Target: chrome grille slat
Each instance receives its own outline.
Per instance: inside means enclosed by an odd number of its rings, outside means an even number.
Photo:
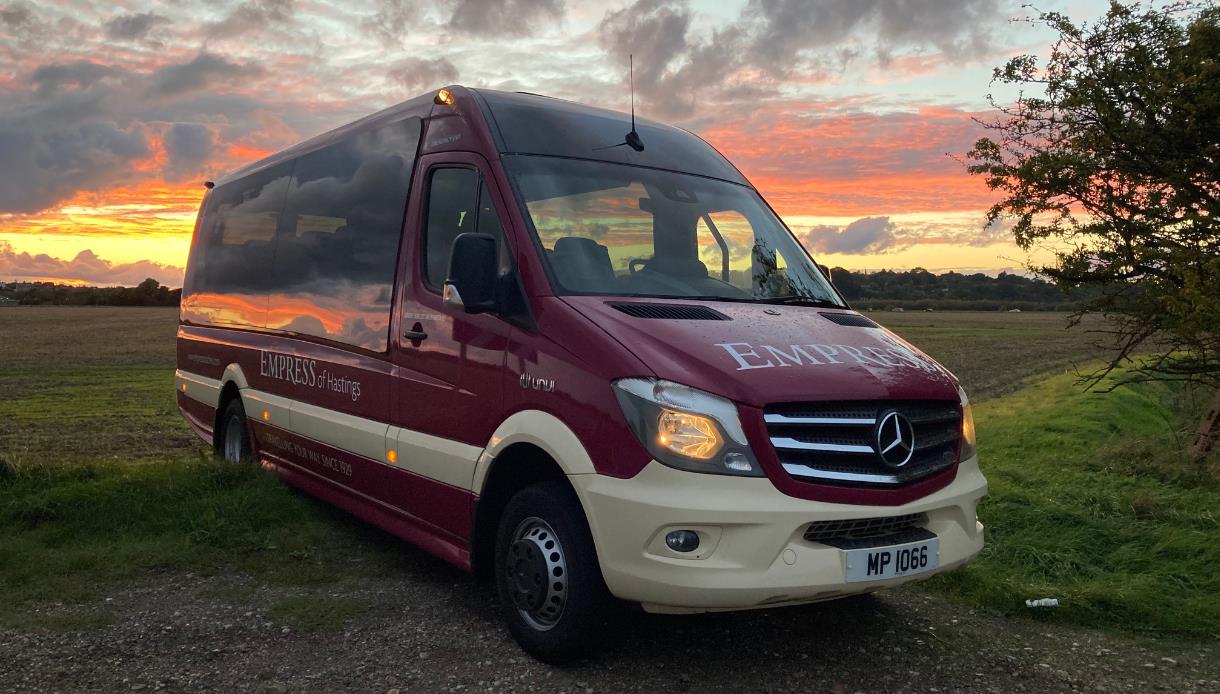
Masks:
[[[960,432],[960,407],[953,401],[856,401],[850,402],[772,404],[764,409],[764,420],[770,440],[784,470],[795,479],[814,483],[871,486],[901,486],[935,474],[955,464]],[[915,447],[910,461],[902,467],[891,467],[882,462],[875,449],[873,428],[882,415],[891,410],[897,410],[911,422],[915,437]]]
[[[858,454],[872,454],[874,451],[873,447],[866,445],[844,444],[802,441],[787,437],[772,437],[771,442],[777,448],[793,450],[801,450]]]
[[[781,424],[804,425],[808,424],[821,425],[860,426],[866,425],[871,426],[876,424],[876,417],[862,418],[830,417],[810,417],[790,416],[779,414],[765,414],[764,418],[765,422],[771,424]]]

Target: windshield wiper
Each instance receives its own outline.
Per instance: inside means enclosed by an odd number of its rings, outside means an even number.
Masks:
[[[797,295],[788,295],[790,296],[772,297],[758,299],[760,303],[790,305],[805,305],[823,308],[832,308],[841,309],[846,307],[835,302],[829,300]]]

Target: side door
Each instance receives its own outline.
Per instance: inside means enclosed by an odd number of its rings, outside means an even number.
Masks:
[[[412,197],[407,234],[413,235],[399,273],[403,280],[399,294],[393,352],[395,420],[387,438],[396,444],[396,466],[413,476],[410,496],[402,500],[403,509],[466,543],[471,530],[472,487],[475,465],[488,439],[502,418],[503,387],[506,382],[505,355],[512,326],[495,314],[470,314],[444,306],[441,293],[447,274],[452,241],[462,232],[488,233],[499,240],[502,269],[512,269],[510,246],[501,221],[506,218],[503,196],[490,176],[487,161],[478,154],[458,152],[421,157]]]

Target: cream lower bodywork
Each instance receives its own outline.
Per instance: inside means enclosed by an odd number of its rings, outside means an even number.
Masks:
[[[975,457],[963,462],[953,483],[930,495],[901,506],[869,506],[825,503],[791,497],[778,491],[769,479],[698,474],[676,470],[654,461],[631,480],[597,475],[569,476],[588,517],[606,584],[617,598],[640,603],[647,611],[672,613],[751,609],[819,601],[898,585],[953,569],[969,561],[983,548],[984,532],[974,510],[987,488]],[[923,574],[870,582],[846,583],[846,551],[803,539],[804,529],[813,521],[895,516],[914,513],[927,513],[927,529],[939,536],[940,557],[937,569]],[[664,534],[677,529],[692,529],[700,535],[700,548],[686,555],[671,550],[664,544]]]
[[[248,388],[239,370],[220,381],[179,370],[175,378],[184,395],[216,407],[224,382],[237,382],[248,414],[306,437],[479,494],[496,457],[514,443],[535,445],[556,460],[579,497],[590,526],[605,581],[612,594],[655,612],[694,612],[748,609],[817,601],[893,586],[953,569],[974,557],[983,547],[983,526],[976,520],[975,507],[987,488],[975,457],[962,463],[952,484],[928,496],[901,506],[866,506],[810,501],[782,494],[767,478],[749,478],[684,472],[653,461],[632,479],[622,479],[598,474],[586,449],[573,431],[554,415],[534,410],[517,412],[505,420],[482,448],[320,408]],[[846,551],[802,539],[805,526],[814,521],[893,516],[923,512],[929,517],[927,528],[939,537],[940,557],[933,572],[873,582],[846,583]],[[669,550],[663,535],[675,529],[695,530],[700,536],[700,547],[687,555]],[[388,461],[388,451],[397,449],[396,461]]]

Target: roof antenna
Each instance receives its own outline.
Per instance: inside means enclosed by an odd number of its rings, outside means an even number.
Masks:
[[[629,79],[631,99],[631,129],[626,135],[623,142],[612,145],[594,148],[594,151],[612,148],[627,145],[637,152],[642,152],[644,149],[644,145],[636,129],[634,107],[633,54],[629,54]]]

